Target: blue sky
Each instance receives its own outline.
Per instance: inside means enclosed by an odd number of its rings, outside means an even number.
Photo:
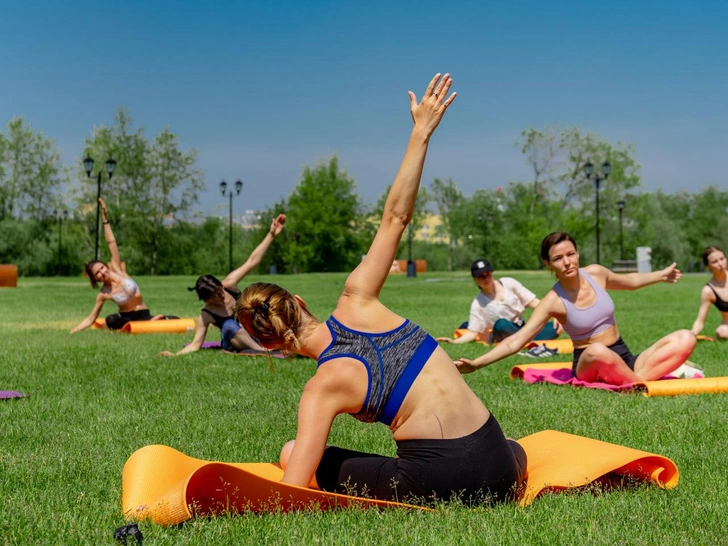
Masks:
[[[201,212],[226,212],[217,184],[242,178],[246,184],[235,210],[265,207],[288,195],[299,181],[302,169],[337,154],[366,201],[373,202],[395,175],[410,128],[407,89],[420,95],[433,73],[450,71],[458,97],[432,141],[423,180],[427,183],[434,177],[452,177],[465,193],[531,178],[531,171],[513,143],[523,128],[570,123],[609,140],[635,144],[644,190],[693,191],[712,184],[725,187],[728,114],[728,2],[645,1],[575,2],[286,1],[248,2],[157,1],[85,2],[70,0],[64,2],[4,1],[0,25],[0,125],[18,115],[56,141],[66,165],[77,161],[94,126],[112,124],[115,110],[123,104],[150,140],[168,125],[179,138],[182,149],[195,148],[209,188],[201,196]]]

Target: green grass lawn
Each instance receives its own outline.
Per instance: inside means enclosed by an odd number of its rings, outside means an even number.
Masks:
[[[17,289],[0,289],[0,390],[17,390],[30,394],[28,399],[0,402],[0,544],[113,544],[112,530],[125,522],[121,513],[121,470],[127,458],[140,447],[155,443],[166,444],[197,458],[230,461],[277,461],[280,446],[295,435],[298,396],[316,364],[307,359],[276,360],[273,374],[265,358],[240,358],[206,350],[176,358],[157,356],[161,350],[178,350],[191,334],[133,336],[88,330],[72,336],[67,333],[92,309],[95,293],[84,278],[21,279]],[[417,544],[725,544],[728,536],[728,427],[726,395],[711,395],[657,398],[548,385],[529,385],[509,379],[510,367],[525,358],[514,356],[465,378],[497,418],[508,436],[517,438],[545,429],[561,430],[664,455],[675,461],[681,473],[678,487],[668,492],[649,485],[619,491],[545,495],[523,510],[512,505],[471,509],[460,506],[441,507],[437,512],[357,510],[251,515],[197,520],[171,529],[141,523],[146,545],[296,544]],[[622,336],[635,353],[667,333],[693,325],[705,276],[688,276],[675,285],[658,285],[635,292],[612,293]],[[436,335],[449,335],[466,317],[476,288],[467,273],[430,273],[413,278],[390,277],[382,293],[383,302]],[[137,278],[152,312],[197,317],[202,304],[185,288],[194,282],[192,277]],[[249,278],[250,282],[273,279],[303,297],[321,320],[334,308],[345,279],[343,273]],[[395,454],[390,432],[384,425],[365,425],[343,415],[334,424],[330,443],[361,450]],[[709,376],[728,376],[728,343],[699,343],[693,355]],[[540,296],[553,282],[546,272],[516,272],[515,276]],[[445,347],[452,356],[476,357],[484,348],[479,345]],[[712,308],[705,333],[712,334],[720,318]],[[109,303],[103,312],[117,312]]]

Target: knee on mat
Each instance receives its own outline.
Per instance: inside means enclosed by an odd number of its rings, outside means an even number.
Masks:
[[[281,451],[279,461],[281,466],[285,471],[285,467],[286,468],[296,440],[292,440],[283,445]]]
[[[107,327],[114,330],[118,330],[122,328],[128,321],[119,314],[114,314],[107,316],[105,320]]]

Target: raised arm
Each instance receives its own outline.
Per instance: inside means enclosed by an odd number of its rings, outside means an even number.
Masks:
[[[710,306],[714,301],[714,295],[708,286],[704,286],[701,292],[701,301],[697,317],[690,331],[696,336],[701,332],[704,327],[706,321]]]
[[[283,213],[272,220],[269,232],[257,247],[253,251],[245,262],[226,276],[222,282],[224,286],[231,289],[237,287],[237,284],[251,271],[259,265],[263,257],[273,241],[282,231],[286,221],[286,217]]]
[[[320,367],[314,377],[310,379],[305,388],[299,404],[296,440],[285,470],[282,482],[305,487],[311,482],[326,445],[331,427],[336,416],[341,413],[352,413],[358,411],[363,401],[364,394],[361,390],[361,377],[347,373],[345,363],[343,368],[330,365]]]
[[[70,332],[72,334],[88,328],[93,325],[95,321],[98,317],[103,306],[106,300],[111,299],[111,295],[101,292],[97,295],[95,304],[93,309],[89,315]]]
[[[596,264],[587,266],[586,270],[591,274],[602,275],[606,277],[606,288],[612,290],[634,290],[660,282],[675,283],[682,275],[675,262],[662,270],[649,273],[637,273],[621,274],[615,273],[604,267]]]
[[[473,360],[460,358],[454,362],[460,372],[464,374],[469,373],[507,357],[517,352],[533,339],[552,317],[551,305],[553,304],[551,295],[554,293],[550,291],[538,307],[534,310],[526,324],[517,332],[496,345],[495,347],[483,355]]]
[[[163,351],[158,354],[164,356],[175,356],[198,351],[201,348],[206,336],[207,331],[210,323],[205,319],[204,315],[201,315],[197,318],[195,334],[193,340],[189,344],[179,351],[175,353],[168,351]]]
[[[405,154],[386,201],[381,222],[369,251],[364,259],[348,278],[345,286],[344,295],[358,297],[364,299],[377,299],[395,258],[398,246],[405,229],[412,219],[424,164],[430,138],[440,122],[446,110],[456,97],[456,93],[447,96],[452,83],[450,76],[437,74],[430,82],[419,104],[414,93],[409,92],[411,114],[414,124]]]
[[[109,248],[111,256],[111,270],[117,273],[124,273],[122,267],[120,256],[114,235],[109,222],[107,208],[103,198],[98,198],[99,202],[101,206],[102,212],[104,231],[105,239]]]

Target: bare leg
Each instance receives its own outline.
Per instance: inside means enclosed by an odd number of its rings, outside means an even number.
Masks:
[[[248,334],[244,328],[240,328],[236,334],[230,339],[230,342],[237,350],[252,349],[260,351],[265,351],[265,349],[253,340],[251,336]]]
[[[720,324],[716,330],[716,335],[718,339],[723,340],[727,340],[728,338],[728,324]]]
[[[281,468],[285,471],[288,465],[289,460],[295,444],[295,440],[291,440],[284,445],[281,450],[280,457],[280,462]],[[309,483],[309,487],[316,489],[320,489],[316,481],[315,472]]]
[[[679,330],[664,337],[640,354],[635,363],[635,372],[644,380],[650,381],[660,379],[679,367],[688,359],[696,344],[696,337],[688,330]]]
[[[581,356],[577,365],[576,376],[579,380],[591,382],[599,381],[611,384],[618,385],[642,381],[641,377],[630,369],[621,357],[602,343],[593,343],[587,347]]]

